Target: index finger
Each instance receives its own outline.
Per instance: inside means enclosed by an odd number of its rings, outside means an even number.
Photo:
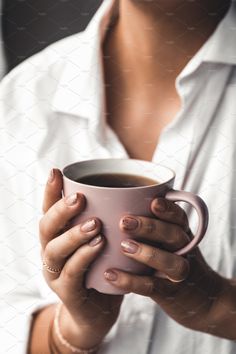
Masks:
[[[53,205],[62,198],[62,194],[63,182],[61,170],[53,168],[50,172],[45,188],[44,195],[43,205],[42,210],[43,208],[43,213],[46,213],[51,206]]]

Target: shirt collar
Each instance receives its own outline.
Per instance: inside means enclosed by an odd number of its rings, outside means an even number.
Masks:
[[[52,105],[54,111],[71,114],[85,118],[91,118],[94,129],[98,128],[98,117],[102,123],[104,111],[104,85],[102,64],[101,45],[105,35],[107,27],[112,20],[117,14],[118,4],[116,0],[104,0],[87,27],[86,30],[69,38],[74,42],[75,49],[66,56],[66,61],[64,61],[63,71],[57,86]],[[236,65],[236,2],[233,0],[229,10],[212,35],[197,53],[189,62],[177,78],[177,84],[197,70],[198,67],[204,62],[209,62]]]
[[[235,0],[233,0],[231,4],[230,8],[224,18],[220,23],[214,33],[209,40],[208,46],[206,50],[204,59],[205,61],[218,63],[236,65],[236,4]]]

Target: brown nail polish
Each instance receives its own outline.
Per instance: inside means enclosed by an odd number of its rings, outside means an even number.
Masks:
[[[76,204],[78,200],[78,196],[76,192],[75,194],[69,195],[69,196],[65,198],[65,201],[68,206],[72,206]]]
[[[89,242],[89,245],[93,247],[99,244],[100,244],[103,239],[101,235],[99,235],[95,237]]]
[[[121,246],[124,252],[131,253],[129,254],[134,254],[138,251],[139,247],[140,246],[136,243],[137,242],[125,240],[121,242]]]
[[[106,271],[105,270],[104,275],[107,280],[113,281],[117,280],[118,276],[116,275],[118,274],[113,271],[108,270],[110,271]]]
[[[96,221],[93,219],[89,219],[91,220],[88,220],[81,225],[81,231],[84,232],[88,232],[94,230],[96,227]]]
[[[125,229],[130,230],[134,230],[138,227],[139,223],[137,219],[133,217],[124,217],[122,220],[122,224]]]

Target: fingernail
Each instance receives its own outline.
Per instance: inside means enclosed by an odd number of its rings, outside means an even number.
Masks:
[[[124,217],[122,220],[123,227],[128,230],[134,230],[138,227],[139,223],[137,219],[133,217]]]
[[[160,211],[162,212],[166,210],[166,204],[164,200],[162,199],[155,199],[155,201],[154,206],[155,210]]]
[[[89,219],[91,220],[88,220],[81,225],[81,231],[86,232],[88,232],[94,230],[96,227],[96,221],[93,219]]]
[[[117,280],[118,276],[116,272],[109,270],[110,271],[105,271],[104,274],[105,278],[110,281],[114,281]]]
[[[65,203],[69,206],[75,205],[76,204],[78,200],[78,196],[76,192],[75,194],[69,195],[69,196],[65,198]]]
[[[103,239],[101,235],[99,235],[95,237],[89,242],[89,245],[93,247],[99,244],[100,242],[101,244],[102,239]]]
[[[48,183],[52,183],[55,177],[55,171],[53,168],[50,172],[48,179]]]
[[[124,252],[130,253],[133,254],[137,252],[139,248],[139,246],[136,242],[132,241],[123,240],[121,243],[121,246]]]

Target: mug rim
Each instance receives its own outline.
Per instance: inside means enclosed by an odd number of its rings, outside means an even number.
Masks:
[[[173,169],[161,164],[153,162],[154,161],[149,161],[137,159],[125,158],[101,158],[97,159],[91,159],[78,161],[67,165],[62,169],[62,174],[64,179],[68,180],[70,183],[87,187],[94,189],[105,190],[137,190],[156,187],[158,186],[162,186],[169,183],[174,179],[175,179],[176,175],[175,171]],[[145,186],[127,187],[114,187],[96,186],[84,183],[77,182],[66,175],[66,170],[73,167],[73,166],[84,163],[91,163],[95,162],[104,161],[104,160],[108,161],[112,161],[116,160],[121,161],[133,161],[150,164],[155,166],[156,167],[160,166],[160,167],[165,169],[171,172],[172,173],[172,177],[171,177],[164,182],[157,183],[150,185]]]

